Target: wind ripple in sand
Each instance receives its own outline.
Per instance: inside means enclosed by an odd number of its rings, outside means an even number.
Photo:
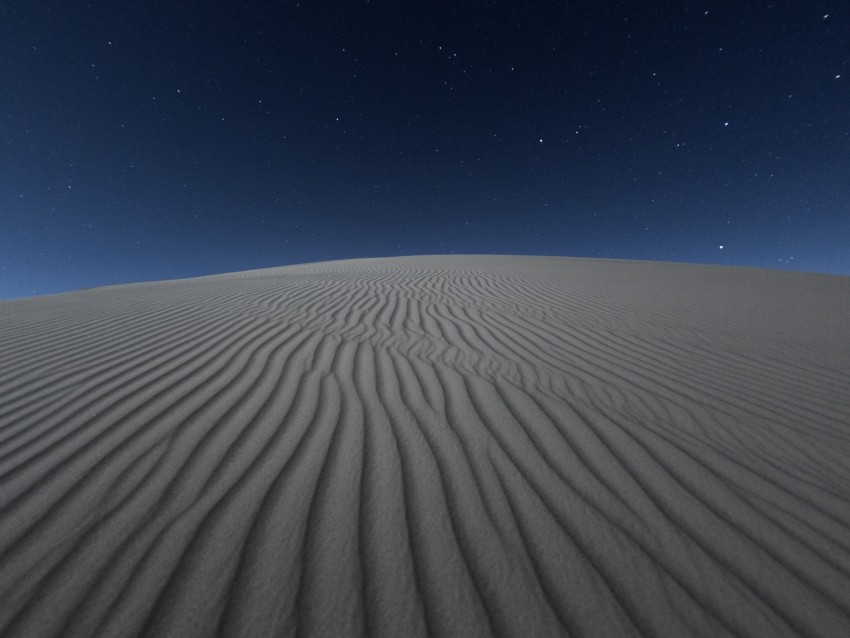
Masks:
[[[850,279],[753,270],[607,261],[473,256],[331,262],[180,281],[116,287],[0,304],[0,622],[3,636],[487,636],[716,636],[846,636],[850,634],[850,341],[844,325],[850,313]]]

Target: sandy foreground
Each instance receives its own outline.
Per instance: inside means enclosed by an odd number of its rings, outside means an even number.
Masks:
[[[850,636],[850,278],[774,271],[645,262],[497,256],[438,256],[328,262],[193,279],[113,287],[0,303],[0,636],[65,636],[523,636]]]

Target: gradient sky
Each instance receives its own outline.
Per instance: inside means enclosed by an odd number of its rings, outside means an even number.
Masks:
[[[808,270],[850,275],[850,5],[844,0],[829,2],[546,2],[340,1],[264,2],[3,0],[0,14],[0,299],[132,281],[176,278],[329,259],[432,253],[507,253],[668,260]]]

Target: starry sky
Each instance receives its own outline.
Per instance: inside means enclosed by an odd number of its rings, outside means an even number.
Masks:
[[[850,6],[845,0],[760,2],[544,1],[537,2],[341,0],[291,2],[3,0],[0,17],[0,299],[134,281],[167,279],[332,259],[435,253],[505,253],[663,260],[779,268],[850,275]]]

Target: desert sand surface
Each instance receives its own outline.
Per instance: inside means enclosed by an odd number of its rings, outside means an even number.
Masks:
[[[499,256],[431,256],[326,262],[185,280],[118,286],[0,303],[0,635],[9,637],[406,636],[850,636],[850,277],[669,263]]]

